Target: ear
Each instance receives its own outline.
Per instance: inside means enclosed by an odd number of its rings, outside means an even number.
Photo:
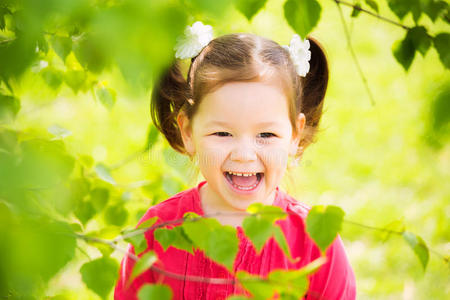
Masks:
[[[306,118],[304,114],[300,113],[297,118],[296,121],[296,125],[298,134],[292,133],[292,137],[291,141],[289,154],[293,156],[295,156],[297,152],[299,143],[301,139],[306,122]]]
[[[195,145],[193,140],[192,131],[192,125],[190,121],[184,111],[180,111],[177,116],[177,123],[180,129],[181,136],[186,150],[189,155],[192,156],[195,154]]]

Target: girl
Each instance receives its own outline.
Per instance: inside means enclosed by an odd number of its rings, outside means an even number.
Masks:
[[[183,77],[176,61],[154,88],[151,109],[153,121],[174,149],[195,159],[205,181],[150,208],[141,219],[139,224],[155,216],[162,222],[181,219],[186,212],[216,216],[220,223],[235,226],[239,240],[239,251],[234,262],[234,271],[242,270],[263,276],[275,269],[297,269],[320,257],[320,250],[306,233],[304,221],[309,209],[278,188],[287,167],[288,158],[297,159],[311,142],[318,127],[328,80],[328,69],[326,57],[316,40],[303,41],[296,35],[289,48],[283,47],[275,42],[253,34],[229,34],[210,40],[209,27],[196,23],[186,31],[187,37],[178,44],[177,58],[192,58],[186,81]],[[115,289],[115,299],[137,299],[138,288],[147,283],[164,283],[172,288],[174,299],[226,299],[229,295],[246,293],[236,285],[206,279],[211,278],[233,279],[233,275],[224,267],[208,259],[202,251],[188,252],[170,247],[165,251],[153,236],[153,230],[145,232],[148,249],[155,251],[159,260],[127,286],[135,261],[127,255],[123,258],[118,282]],[[304,299],[355,299],[355,280],[339,235],[326,252],[327,262],[309,278],[309,288]],[[286,219],[277,221],[286,237],[292,256],[300,259],[294,263],[286,258],[276,241],[271,238],[258,255],[241,227],[245,209],[255,202],[277,206],[289,213]],[[183,276],[197,276],[204,281],[187,280]],[[129,245],[128,253],[135,254],[133,246]],[[160,269],[168,271],[172,276],[165,274]]]

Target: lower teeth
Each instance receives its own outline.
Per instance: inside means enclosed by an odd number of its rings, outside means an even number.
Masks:
[[[233,186],[239,189],[244,190],[248,190],[252,189],[256,187],[258,183],[255,184],[251,186],[247,187],[242,187],[237,185],[233,183]]]

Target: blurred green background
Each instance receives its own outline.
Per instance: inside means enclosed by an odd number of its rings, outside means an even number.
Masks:
[[[34,137],[63,140],[68,153],[76,160],[74,174],[82,174],[90,186],[90,195],[82,194],[84,203],[93,198],[92,189],[105,189],[109,192],[108,205],[102,204],[97,212],[74,203],[75,215],[65,212],[66,220],[80,224],[76,231],[112,238],[125,228],[133,228],[142,215],[151,206],[204,180],[188,159],[172,150],[161,136],[154,136],[149,111],[151,81],[175,53],[166,50],[173,45],[175,34],[182,32],[184,25],[199,20],[212,25],[216,36],[234,32],[250,32],[270,38],[281,44],[288,44],[293,33],[283,16],[283,1],[270,0],[251,22],[231,6],[211,6],[209,14],[193,9],[188,17],[170,6],[176,1],[151,1],[143,11],[130,4],[127,9],[117,10],[112,9],[97,17],[89,26],[110,33],[86,41],[95,44],[92,49],[121,45],[122,48],[107,49],[118,61],[105,57],[89,57],[73,50],[67,54],[63,63],[59,54],[50,48],[45,64],[39,57],[32,58],[33,64],[20,78],[9,82],[22,106],[15,119],[1,126],[12,129],[24,140]],[[330,79],[318,141],[307,149],[299,166],[285,176],[281,188],[308,205],[331,204],[341,206],[346,213],[346,220],[381,228],[396,220],[403,220],[406,228],[422,237],[431,249],[444,255],[450,253],[450,150],[449,141],[450,87],[449,72],[442,66],[437,52],[431,48],[424,58],[417,54],[408,72],[392,57],[392,44],[404,36],[405,30],[364,14],[355,19],[350,17],[352,9],[342,7],[350,31],[352,44],[375,101],[375,106],[371,102],[348,48],[338,10],[334,1],[321,1],[322,9],[321,19],[310,35],[322,43],[329,60]],[[449,267],[442,258],[432,253],[425,273],[413,252],[399,236],[392,236],[386,241],[382,233],[344,222],[342,237],[357,280],[358,299],[446,299],[450,293]],[[81,265],[100,256],[102,251],[79,240],[74,258],[52,278],[44,292],[48,299],[101,299],[84,285],[80,272]],[[63,84],[51,89],[40,72],[48,65],[53,68],[64,70],[90,70],[79,89]],[[448,24],[438,20],[434,25],[424,16],[420,22],[431,26],[434,34],[448,29]],[[397,19],[383,2],[379,1],[381,14],[392,19]],[[68,1],[67,10],[73,12],[78,8],[76,1]],[[117,250],[110,255],[119,262],[123,254]],[[148,152],[142,151],[149,139],[154,143]],[[112,7],[122,1],[98,1]],[[51,197],[47,192],[60,193],[51,189],[42,192],[41,197]],[[84,181],[80,180],[73,190],[81,190]],[[412,16],[408,15],[403,22],[413,24]],[[79,11],[80,15],[89,17],[89,11]],[[110,94],[106,97],[100,95],[106,89]],[[46,22],[60,22],[49,17]],[[120,245],[124,250],[127,244],[121,241]],[[148,54],[148,61],[139,60]]]

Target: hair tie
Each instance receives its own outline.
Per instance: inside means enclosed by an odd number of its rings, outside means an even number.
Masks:
[[[311,58],[310,45],[309,40],[306,39],[303,41],[298,34],[294,34],[290,42],[290,46],[285,45],[281,46],[288,51],[296,69],[297,74],[300,76],[305,77],[310,70],[310,66],[309,62]]]
[[[175,57],[181,59],[191,58],[197,56],[201,51],[213,38],[213,33],[212,26],[208,25],[204,25],[202,22],[198,21],[191,26],[187,26],[184,32],[184,36],[177,38],[175,47],[174,48],[176,51]]]

